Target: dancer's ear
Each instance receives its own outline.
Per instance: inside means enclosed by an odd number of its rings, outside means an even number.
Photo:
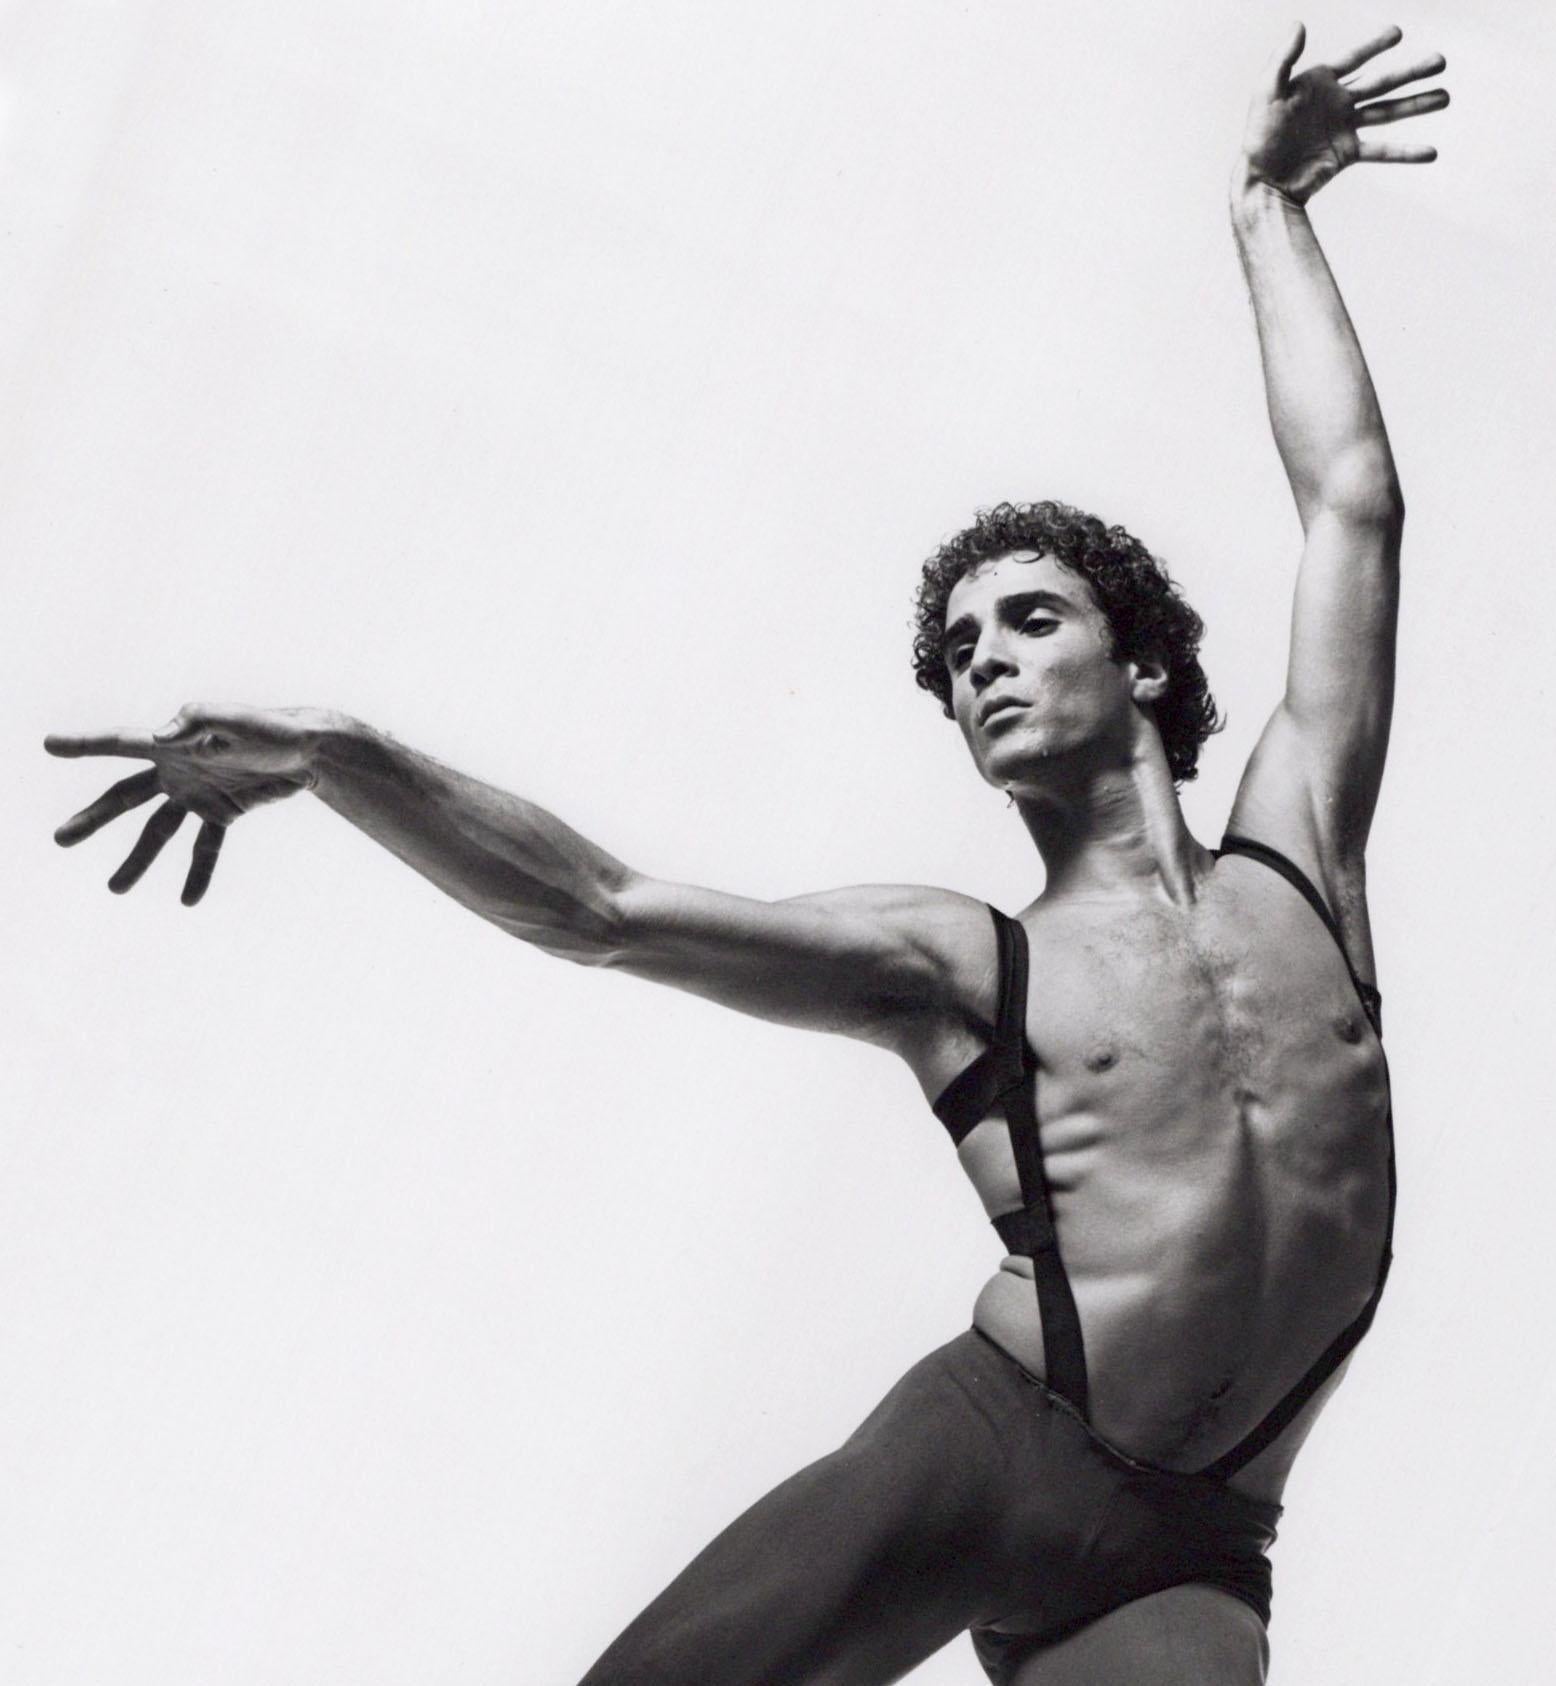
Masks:
[[[1168,672],[1165,664],[1154,657],[1146,657],[1131,662],[1131,698],[1138,703],[1155,703],[1164,695],[1168,687]]]

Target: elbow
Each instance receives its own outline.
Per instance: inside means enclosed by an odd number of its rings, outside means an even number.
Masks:
[[[627,951],[629,908],[622,884],[593,886],[587,894],[550,895],[542,899],[531,893],[520,910],[507,901],[500,906],[476,908],[486,919],[511,936],[555,958],[590,967],[611,967],[621,963]]]
[[[625,950],[597,927],[580,922],[563,928],[548,927],[542,930],[520,926],[511,920],[496,920],[497,924],[509,934],[553,958],[569,961],[576,965],[594,968],[612,967],[620,964]]]
[[[577,964],[591,967],[608,968],[620,965],[629,951],[633,905],[631,893],[633,878],[629,875],[601,887],[571,922],[563,940],[553,947],[552,952]]]
[[[1347,450],[1320,480],[1314,501],[1319,510],[1350,525],[1363,525],[1397,532],[1403,526],[1404,504],[1401,486],[1386,442]]]

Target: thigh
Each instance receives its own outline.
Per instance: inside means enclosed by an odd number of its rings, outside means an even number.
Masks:
[[[980,1609],[989,1508],[997,1499],[1001,1464],[984,1425],[933,1355],[906,1375],[848,1442],[768,1493],[720,1534],[616,1640],[586,1677],[583,1686],[772,1686],[886,1686],[966,1628]]]
[[[1266,1678],[1268,1647],[1265,1625],[1249,1606],[1227,1593],[1205,1585],[1188,1584],[1133,1601],[1027,1658],[1012,1676],[1010,1686],[1261,1686]]]

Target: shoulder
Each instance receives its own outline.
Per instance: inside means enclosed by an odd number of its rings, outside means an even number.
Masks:
[[[834,929],[855,951],[856,964],[874,980],[873,1000],[859,1035],[905,1060],[928,1092],[939,1083],[942,1067],[953,1052],[990,1030],[997,1010],[999,955],[995,913],[989,904],[958,892],[917,885],[866,885],[798,898],[791,905],[804,905],[834,923]]]
[[[905,1061],[929,1103],[990,1043],[1000,1009],[1001,971],[1000,923],[1020,929],[1021,921],[1009,920],[984,901],[950,891],[908,886],[875,886],[862,892],[896,949],[902,989],[882,1004],[869,1039]]]
[[[843,935],[870,948],[902,987],[901,993],[926,1007],[942,1006],[964,981],[992,969],[995,950],[994,917],[989,904],[957,892],[928,886],[895,884],[855,886],[794,897],[778,905],[822,919]]]

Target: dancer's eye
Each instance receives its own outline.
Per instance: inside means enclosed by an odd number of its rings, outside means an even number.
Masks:
[[[1042,636],[1056,629],[1060,623],[1051,616],[1035,615],[1028,618],[1022,628],[1023,632],[1036,636]]]

